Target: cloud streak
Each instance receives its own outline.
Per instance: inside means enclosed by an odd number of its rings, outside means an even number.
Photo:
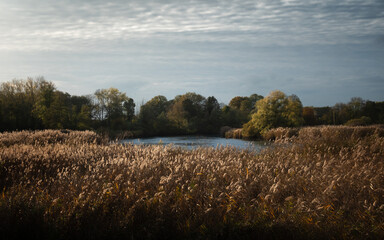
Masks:
[[[305,104],[323,105],[333,104],[341,98],[347,101],[353,96],[382,100],[384,65],[384,2],[380,0],[219,0],[202,1],[192,0],[148,0],[126,1],[86,0],[82,1],[68,0],[53,1],[25,0],[0,0],[0,81],[7,81],[14,78],[43,75],[49,80],[54,81],[59,89],[75,94],[88,94],[99,88],[117,87],[139,102],[160,94],[170,98],[188,91],[195,91],[206,96],[213,95],[225,103],[238,94],[244,96],[254,93],[265,95],[276,89],[299,95]]]
[[[357,43],[368,40],[364,38],[372,36],[384,31],[384,4],[381,0],[373,1],[271,1],[256,1],[239,0],[235,1],[112,1],[59,1],[34,3],[30,1],[16,1],[0,2],[0,29],[2,33],[0,49],[63,49],[82,48],[87,42],[91,46],[97,46],[106,41],[139,41],[143,39],[155,39],[165,41],[200,41],[251,42],[258,45],[280,45]]]

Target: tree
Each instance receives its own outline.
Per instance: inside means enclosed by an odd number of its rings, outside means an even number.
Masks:
[[[167,113],[168,119],[172,122],[174,127],[178,129],[179,133],[187,133],[189,134],[199,132],[203,127],[203,121],[202,121],[204,114],[204,108],[205,98],[201,95],[194,93],[189,92],[183,95],[176,96],[172,105]]]
[[[312,107],[304,107],[303,109],[303,113],[302,113],[305,125],[312,126],[316,124],[316,120],[314,108]]]
[[[251,119],[251,114],[255,112],[256,112],[256,103],[257,101],[262,99],[264,97],[263,96],[256,94],[252,94],[251,96],[247,97],[243,97],[237,96],[231,99],[231,100],[228,106],[231,109],[225,108],[227,109],[223,109],[223,113],[224,125],[230,126],[233,127],[240,127]]]
[[[288,96],[288,103],[286,107],[286,110],[282,113],[284,117],[287,121],[286,125],[290,127],[300,126],[304,124],[304,120],[302,116],[303,108],[302,104],[298,96],[294,95],[290,95],[292,96]]]
[[[112,129],[123,129],[127,125],[127,121],[130,121],[132,116],[134,112],[134,104],[133,100],[126,96],[126,94],[121,92],[115,88],[105,89],[97,90],[94,95],[96,99],[94,111],[97,119],[102,122],[102,125],[105,125]]]
[[[257,101],[258,101],[264,98],[262,95],[254,94],[252,94],[249,98],[249,99],[251,103],[252,108],[251,109],[251,113],[253,113],[257,112],[257,109],[256,105]]]
[[[239,126],[239,123],[236,110],[227,105],[226,105],[222,107],[221,114],[222,118],[222,122],[224,126],[239,127],[242,125],[240,124]]]
[[[97,120],[102,121],[104,121],[106,117],[106,108],[107,90],[105,89],[101,89],[103,90],[98,89],[94,94],[95,98],[94,108],[95,114],[94,114]]]
[[[221,126],[221,113],[220,106],[216,98],[212,96],[211,96],[206,99],[206,100],[204,104],[204,112],[203,123],[204,121],[203,127],[203,131],[207,133],[217,133],[219,130]]]
[[[166,114],[167,111],[170,104],[166,97],[160,95],[154,97],[149,101],[141,106],[139,116],[139,121],[142,127],[142,129],[146,135],[159,135],[157,134],[164,135],[171,132]]]
[[[380,102],[366,101],[365,105],[362,111],[364,116],[371,118],[373,124],[374,123],[378,123],[383,124],[384,122],[384,102]]]
[[[1,84],[0,89],[0,120],[1,124],[0,131],[11,130],[52,128],[57,129],[61,128],[78,129],[90,129],[90,123],[91,103],[88,97],[79,96],[71,96],[67,93],[64,93],[57,90],[52,82],[48,82],[42,76],[35,79],[29,78],[26,80],[14,80]],[[81,127],[79,121],[82,121]]]
[[[347,103],[350,113],[350,119],[360,118],[362,116],[362,112],[364,107],[366,104],[364,100],[362,98],[358,97],[353,97],[348,104]]]
[[[56,129],[60,129],[75,128],[75,127],[71,121],[72,119],[72,106],[70,100],[70,96],[68,93],[64,93],[59,91],[55,91],[53,94],[52,101],[45,115],[44,124],[46,128]]]
[[[327,106],[328,107],[314,107],[314,109],[316,121],[317,124],[328,125],[334,124],[334,112],[332,108]]]
[[[336,124],[343,124],[347,122],[351,117],[351,113],[347,104],[343,103],[336,103],[332,109],[333,119],[333,123]]]
[[[36,115],[32,114],[36,100],[40,90],[40,86],[44,80],[43,77],[35,79],[29,78],[26,80],[19,80],[15,79],[9,82],[5,82],[1,84],[0,89],[0,123],[1,121],[0,130],[2,131],[6,130],[27,129],[32,129],[41,128],[41,122]]]
[[[133,119],[135,111],[135,104],[133,99],[131,98],[127,98],[129,99],[123,102],[124,114],[126,116],[126,120],[129,121],[131,121]]]
[[[232,98],[229,103],[229,106],[235,109],[236,109],[240,110],[242,103],[242,102],[247,101],[249,102],[245,105],[250,105],[251,102],[250,102],[248,97],[245,97],[237,96],[233,98]]]
[[[287,97],[283,92],[279,91],[272,91],[266,98],[259,100],[256,104],[257,112],[253,114],[251,120],[243,126],[243,136],[251,138],[253,137],[257,137],[262,134],[267,130],[277,127],[294,127],[299,126],[303,123],[302,112],[302,105],[300,99],[294,95]]]
[[[48,82],[43,79],[39,83],[39,91],[37,97],[37,99],[34,105],[34,109],[33,111],[36,116],[42,121],[44,127],[47,128],[55,128],[57,127],[53,127],[53,125],[52,121],[55,121],[55,119],[50,111],[51,110],[51,105],[53,102],[56,89],[53,83],[49,82]],[[58,99],[56,99],[57,103]]]

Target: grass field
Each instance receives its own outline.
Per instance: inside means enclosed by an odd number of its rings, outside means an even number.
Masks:
[[[27,239],[384,239],[384,129],[380,127],[333,127],[325,126],[299,129],[275,129],[266,134],[267,138],[275,140],[275,144],[258,154],[228,147],[187,150],[162,146],[136,146],[111,143],[92,132],[60,131],[51,130],[31,132],[26,131],[0,134],[0,233],[1,239],[16,239],[21,236]]]

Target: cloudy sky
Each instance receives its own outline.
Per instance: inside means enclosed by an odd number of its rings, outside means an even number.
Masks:
[[[267,95],[270,91],[278,89],[288,94],[297,94],[305,106],[331,106],[338,102],[347,102],[354,96],[376,101],[384,101],[384,0],[378,0],[224,0],[219,1],[169,0],[135,0],[129,1],[85,0],[81,1],[69,0],[0,0],[0,81],[5,82],[14,79],[41,76],[54,83],[59,90],[78,95],[90,94],[98,89],[115,87],[137,101],[147,100],[157,95],[164,95],[169,99],[187,92],[197,92],[207,97],[212,95],[225,104],[234,96],[248,96],[253,93]]]

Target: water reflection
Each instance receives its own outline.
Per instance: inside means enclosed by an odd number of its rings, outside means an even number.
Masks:
[[[174,137],[159,137],[147,138],[127,139],[120,141],[123,143],[127,143],[149,145],[156,145],[160,144],[165,145],[172,144],[177,147],[180,147],[188,149],[194,149],[200,147],[207,147],[230,146],[235,147],[239,149],[245,149],[258,151],[266,147],[267,143],[263,141],[250,141],[238,139],[227,139],[218,137],[210,136],[176,136]]]

